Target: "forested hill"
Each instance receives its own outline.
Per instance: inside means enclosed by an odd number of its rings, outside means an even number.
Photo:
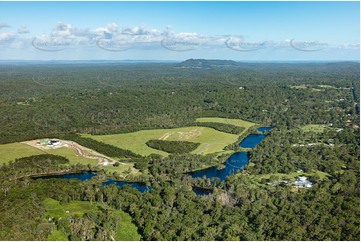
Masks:
[[[333,61],[325,62],[322,61],[318,62],[308,62],[304,61],[300,62],[254,62],[255,63],[230,60],[222,60],[200,59],[189,59],[182,62],[175,64],[175,67],[180,68],[203,68],[207,69],[212,68],[220,68],[241,69],[245,68],[254,71],[265,71],[265,70],[273,72],[276,71],[279,73],[280,69],[286,69],[290,71],[320,71],[327,72],[328,74],[342,71],[343,72],[354,72],[359,70],[360,63],[355,61],[349,61],[337,62]]]

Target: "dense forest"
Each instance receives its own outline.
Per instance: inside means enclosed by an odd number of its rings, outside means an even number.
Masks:
[[[170,153],[180,154],[185,153],[189,153],[194,150],[199,146],[199,143],[197,143],[186,141],[176,141],[156,140],[150,140],[145,143],[149,146],[149,147],[160,150]]]
[[[115,146],[103,143],[104,142],[97,141],[93,139],[82,137],[76,134],[57,134],[58,138],[66,139],[67,140],[71,140],[88,148],[96,150],[98,152],[111,157],[124,158],[133,158],[140,157],[140,155],[134,153],[134,152],[116,147]]]
[[[177,64],[161,64],[141,63],[135,64],[115,63],[60,64],[0,63],[0,140],[2,144],[45,137],[55,137],[71,140],[106,155],[132,162],[140,173],[129,180],[145,182],[152,189],[143,193],[130,186],[102,185],[106,178],[114,176],[101,168],[88,165],[71,165],[66,157],[47,154],[20,158],[10,162],[0,160],[0,240],[110,240],[119,239],[117,230],[128,223],[121,213],[127,213],[138,230],[134,239],[154,240],[360,240],[360,192],[359,63],[246,63],[198,60],[190,60]],[[84,137],[79,134],[115,134],[147,129],[203,125],[226,133],[239,134],[244,130],[232,125],[195,122],[198,117],[219,117],[248,120],[263,126],[273,126],[261,143],[248,152],[249,164],[245,169],[221,182],[217,179],[193,178],[186,173],[223,163],[231,153],[202,155],[188,153],[198,147],[197,143],[152,140],[147,143],[151,147],[173,153],[166,157],[158,155],[141,156],[130,151]],[[94,209],[63,219],[49,215],[49,201],[64,207],[85,202]],[[73,179],[32,179],[42,175],[80,172],[92,170],[98,174],[86,182]],[[313,188],[296,188],[289,184],[298,174],[304,174],[313,184]],[[254,126],[242,134],[236,142],[224,149],[240,151],[239,142],[249,134],[258,132]],[[193,191],[193,187],[206,188],[210,191],[208,195],[198,195]]]
[[[239,127],[234,125],[221,123],[207,122],[201,122],[196,124],[198,124],[198,125],[212,128],[217,130],[223,132],[234,134],[240,134],[243,130],[244,132],[244,127]]]
[[[352,82],[359,88],[359,63],[339,63],[295,64],[243,64],[228,67],[182,68],[174,64],[62,64],[0,64],[0,142],[5,143],[34,139],[50,133],[59,134],[70,132],[100,134],[121,133],[144,129],[181,127],[192,125],[197,117],[217,117],[238,118],[259,123],[270,124],[286,127],[296,127],[309,123],[332,124],[343,127],[348,119],[346,115],[355,112],[351,89]]]

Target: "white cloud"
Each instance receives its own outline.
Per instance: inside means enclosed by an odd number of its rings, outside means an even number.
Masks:
[[[29,27],[22,25],[24,26],[21,26],[17,31],[19,34],[23,34],[30,33],[29,29],[27,28]]]
[[[92,48],[96,51],[98,46],[100,49],[114,51],[137,50],[160,50],[162,49],[176,51],[209,50],[223,50],[227,48],[236,51],[252,51],[264,49],[275,50],[291,50],[291,38],[283,40],[253,40],[242,35],[208,35],[195,32],[174,32],[170,26],[166,26],[163,30],[153,28],[149,28],[144,25],[138,26],[119,26],[116,22],[109,23],[104,26],[84,29],[80,29],[69,23],[59,22],[47,33],[36,36],[25,35],[30,32],[27,26],[21,26],[16,29],[5,23],[0,23],[0,43],[3,47],[16,48],[31,48],[34,43],[39,45],[41,49],[49,49],[50,51],[71,49]],[[331,48],[336,48],[342,50],[350,50],[359,49],[359,44],[347,44],[336,44]],[[306,41],[293,40],[298,44],[313,44]],[[332,46],[323,46],[324,49],[330,49]]]
[[[355,44],[349,43],[345,43],[340,45],[339,44],[338,49],[347,49],[356,50],[360,49],[360,45],[359,43]]]
[[[51,35],[53,37],[63,37],[67,38],[74,37],[74,31],[75,31],[71,24],[66,24],[61,22],[56,25],[56,27],[52,30]]]
[[[14,32],[0,32],[0,39],[1,43],[3,41],[9,41],[14,39],[16,35]]]

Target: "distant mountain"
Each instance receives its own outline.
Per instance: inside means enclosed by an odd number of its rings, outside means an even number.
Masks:
[[[203,68],[222,67],[238,67],[240,63],[230,60],[216,60],[198,59],[189,59],[187,60],[182,62],[176,65],[176,67],[183,68]]]

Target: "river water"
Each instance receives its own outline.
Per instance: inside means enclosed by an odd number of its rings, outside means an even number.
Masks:
[[[242,170],[248,163],[249,158],[247,152],[238,152],[231,155],[224,164],[226,168],[222,169],[218,169],[218,166],[211,167],[209,168],[187,173],[194,178],[219,178],[220,182],[224,181],[229,175],[233,175]],[[266,136],[262,132],[268,131],[272,129],[272,127],[261,127],[257,129],[262,134],[252,134],[246,137],[239,145],[244,148],[253,148],[261,142]],[[38,177],[33,179],[48,179],[53,178],[74,179],[78,179],[82,181],[86,181],[97,175],[94,173],[86,173],[79,173],[58,175],[54,175]],[[107,185],[114,184],[120,187],[127,185],[129,185],[137,189],[138,191],[143,192],[150,191],[151,187],[143,183],[137,182],[133,182],[117,181],[110,179],[102,183],[106,186]],[[208,195],[212,192],[209,190],[194,187],[193,190],[197,195]]]
[[[194,178],[219,178],[221,182],[225,180],[229,175],[232,175],[242,170],[248,163],[249,158],[247,152],[238,152],[231,155],[224,164],[226,168],[219,170],[217,166],[201,170],[188,173],[190,175]],[[268,131],[272,129],[272,127],[262,127],[257,129],[262,134],[252,134],[246,137],[239,145],[244,148],[253,148],[261,142],[266,136],[262,132]]]

